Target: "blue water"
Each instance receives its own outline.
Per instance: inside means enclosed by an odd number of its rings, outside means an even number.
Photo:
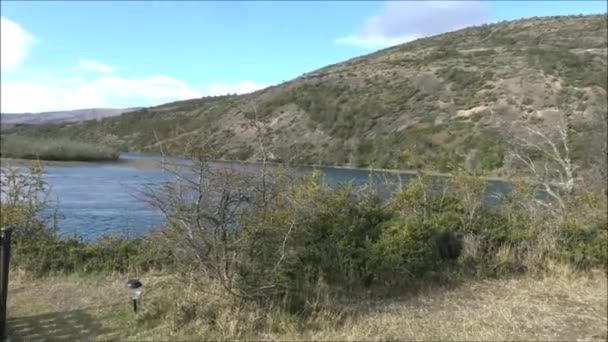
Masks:
[[[122,234],[131,237],[140,235],[163,223],[162,215],[143,201],[140,191],[160,183],[168,177],[161,169],[155,168],[144,169],[120,163],[89,163],[76,166],[45,166],[43,179],[51,186],[50,197],[51,208],[56,208],[58,212],[57,224],[60,235],[76,235],[85,239],[93,239],[103,233]],[[325,181],[330,183],[351,182],[362,184],[370,180],[370,171],[329,168],[319,168]],[[412,175],[399,175],[382,172],[374,172],[371,176],[373,183],[379,184],[388,179],[397,184],[400,176],[405,184]],[[130,153],[121,154],[121,159],[134,160],[160,161],[161,157],[157,155]],[[488,188],[488,199],[494,193],[508,191],[508,185],[494,182]],[[221,163],[225,166],[229,165],[242,170],[256,167],[251,165],[235,163]],[[312,168],[303,167],[296,170],[298,174],[310,172]],[[392,190],[384,188],[386,194]]]
[[[162,180],[164,176],[161,170],[149,170],[119,165],[102,165],[93,164],[85,166],[45,166],[44,180],[50,185],[51,202],[51,208],[56,207],[59,214],[58,223],[59,233],[63,235],[75,234],[84,237],[94,237],[104,233],[119,233],[131,236],[138,235],[161,223],[162,219],[161,215],[142,201],[138,191],[155,184]]]

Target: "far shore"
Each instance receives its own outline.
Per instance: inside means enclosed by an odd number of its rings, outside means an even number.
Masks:
[[[450,177],[454,175],[447,173],[443,173],[439,172],[429,171],[419,170],[421,171],[413,170],[385,169],[381,168],[362,168],[347,166],[335,166],[313,165],[304,165],[300,167],[323,168],[328,168],[349,170],[360,171],[365,171],[373,173],[375,172],[382,173],[399,174],[416,175],[420,173],[435,177]],[[492,181],[507,181],[507,179],[503,177],[495,176],[479,176],[485,179]]]
[[[133,159],[129,159],[119,158],[115,160],[85,161],[59,161],[39,160],[43,166],[56,166],[73,167],[105,165],[127,166],[142,169],[162,169],[162,156],[159,156],[159,160]],[[333,169],[355,171],[362,171],[372,173],[400,174],[411,175],[416,175],[421,171],[411,170],[385,169],[379,168],[361,168],[349,166],[335,166],[311,164],[313,165],[292,165],[293,168],[328,169]],[[12,158],[0,158],[0,163],[6,163],[23,166],[31,164],[33,162],[38,162],[38,160]],[[262,162],[231,160],[217,159],[209,162],[214,163],[239,164],[254,166],[261,166]],[[427,175],[435,177],[452,177],[450,173],[423,171]],[[507,178],[495,176],[482,176],[485,180],[501,182],[508,182]],[[285,164],[278,162],[266,162],[271,166],[280,166]],[[181,159],[178,157],[174,157],[168,156],[167,159]]]
[[[120,166],[122,165],[145,169],[153,169],[162,167],[160,161],[148,160],[136,160],[122,159],[110,160],[88,161],[68,161],[46,160],[25,159],[17,158],[0,158],[0,162],[2,165],[9,164],[21,166],[24,166],[39,162],[43,166],[79,167],[86,166],[113,165]]]

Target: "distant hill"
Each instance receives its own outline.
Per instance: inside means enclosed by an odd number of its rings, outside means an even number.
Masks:
[[[251,120],[266,121],[269,131],[268,148],[275,158],[296,163],[407,169],[420,168],[446,172],[463,165],[488,173],[501,171],[506,149],[504,129],[515,121],[550,122],[560,115],[564,104],[576,105],[572,117],[578,124],[576,157],[585,156],[591,130],[600,130],[594,122],[606,112],[607,66],[607,15],[532,18],[468,28],[410,42],[319,69],[287,82],[252,93],[238,96],[211,97],[171,103],[94,121],[8,130],[5,134],[57,136],[116,145],[124,150],[139,151],[159,151],[158,137],[165,151],[178,154],[188,143],[197,144],[209,140],[223,159],[258,160],[260,152]]]
[[[69,123],[103,118],[117,116],[123,113],[140,109],[142,108],[129,108],[125,109],[109,108],[93,108],[89,109],[84,109],[64,111],[59,111],[35,113],[4,113],[0,114],[0,121],[2,125],[13,125],[17,124],[36,125],[48,124]]]

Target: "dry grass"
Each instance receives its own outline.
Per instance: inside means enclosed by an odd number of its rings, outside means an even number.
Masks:
[[[27,138],[9,135],[3,137],[1,149],[1,153],[3,157],[8,158],[35,160],[62,161],[114,161],[118,159],[119,155],[118,150],[97,144],[71,140],[63,138],[50,139],[32,138]]]
[[[429,292],[402,302],[378,304],[369,307],[367,313],[356,319],[349,320],[339,329],[303,335],[304,339],[331,340],[473,340],[477,341],[502,340],[606,340],[606,310],[606,279],[558,279],[552,278],[543,280],[517,279],[500,281],[478,282],[449,291]]]
[[[122,340],[133,331],[135,321],[131,303],[124,288],[127,278],[123,276],[85,277],[76,275],[49,277],[38,279],[31,279],[15,272],[10,278],[8,301],[8,333],[18,341],[22,339],[26,341],[67,340]],[[150,274],[142,278],[148,287],[154,288],[164,277]]]
[[[152,275],[142,277],[147,290],[143,298],[139,317],[133,315],[123,287],[125,276],[95,278],[74,276],[29,280],[18,275],[12,277],[9,295],[9,325],[14,337],[22,336],[27,340],[45,340],[52,337],[75,340],[199,340],[203,339],[312,340],[360,341],[367,340],[552,340],[584,341],[607,339],[607,283],[605,273],[597,273],[592,276],[567,276],[538,279],[527,278],[473,282],[451,289],[428,289],[415,296],[396,301],[384,302],[377,301],[344,305],[338,310],[326,311],[304,322],[298,322],[277,312],[243,311],[217,306],[220,301],[202,293],[185,289],[178,293],[168,291],[171,278]],[[160,309],[173,313],[182,304],[189,301],[214,308],[213,319],[196,318],[176,326],[174,317],[153,317]]]

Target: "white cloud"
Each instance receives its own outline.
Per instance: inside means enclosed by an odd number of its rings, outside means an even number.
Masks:
[[[489,15],[486,5],[479,1],[388,1],[380,14],[370,17],[357,33],[336,39],[334,43],[360,47],[371,50],[399,44],[414,40],[419,38],[426,37],[486,22]]]
[[[4,17],[0,17],[0,70],[3,72],[10,71],[18,68],[23,61],[27,56],[31,46],[35,42],[35,38],[27,32],[18,24]]]
[[[79,69],[86,71],[89,71],[101,73],[112,73],[114,72],[114,68],[108,65],[98,62],[90,60],[82,59],[84,60],[80,60],[78,65]]]
[[[191,86],[182,81],[176,80],[166,76],[158,76],[143,78],[104,77],[89,79],[80,77],[68,78],[50,77],[22,80],[3,80],[0,89],[2,101],[0,111],[6,113],[33,112],[76,109],[98,107],[124,107],[149,106],[178,100],[182,100],[200,97],[202,94]]]
[[[75,77],[59,77],[47,75],[19,80],[11,80],[3,79],[0,88],[1,97],[0,112],[7,113],[38,112],[103,107],[129,107],[152,106],[174,101],[190,99],[207,96],[248,93],[268,86],[247,81],[234,84],[222,83],[216,83],[200,87],[193,86],[185,82],[163,75],[140,78],[129,78],[114,76],[102,76],[93,78]]]
[[[204,96],[247,93],[269,86],[249,81],[245,81],[233,84],[229,83],[213,83],[201,86],[195,86],[184,81],[165,75],[158,75],[147,77],[127,77],[117,74],[115,69],[111,66],[97,61],[85,59],[80,60],[76,67],[69,70],[73,75],[65,74],[65,70],[37,70],[28,65],[22,65],[28,54],[29,47],[36,40],[19,25],[2,16],[2,77],[0,81],[0,112],[5,113],[38,112],[103,107],[129,107],[152,106],[174,101],[198,98]]]

